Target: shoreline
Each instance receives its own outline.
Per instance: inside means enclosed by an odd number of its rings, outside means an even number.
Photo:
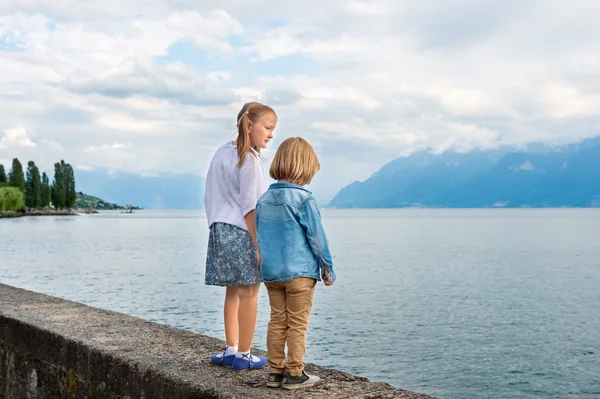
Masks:
[[[35,211],[16,212],[14,211],[0,212],[0,219],[5,218],[17,218],[31,216],[75,216],[81,213],[91,213],[87,211],[62,210],[47,210],[43,211],[39,210],[33,210]]]

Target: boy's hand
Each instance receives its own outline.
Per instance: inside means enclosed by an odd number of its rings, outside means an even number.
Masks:
[[[329,279],[329,273],[327,268],[324,268],[324,284],[327,286],[331,286],[335,283]]]

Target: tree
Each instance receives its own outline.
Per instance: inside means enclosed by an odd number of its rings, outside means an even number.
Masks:
[[[24,175],[22,166],[20,162],[17,158],[14,158],[12,164],[12,169],[9,175],[9,186],[18,188],[22,192],[24,193],[25,183]]]
[[[66,203],[66,190],[63,169],[60,163],[56,162],[54,166],[54,179],[51,190],[51,197],[53,205],[57,209],[61,209],[65,207]]]
[[[4,186],[7,182],[7,178],[5,170],[4,165],[0,164],[0,187]]]
[[[25,209],[24,194],[18,188],[12,187],[4,187],[0,189],[0,211],[22,211]]]
[[[66,199],[65,206],[68,208],[74,208],[76,201],[76,195],[75,178],[74,171],[71,165],[63,162],[61,166],[63,170],[65,182],[66,192]]]
[[[49,179],[45,171],[42,175],[41,181],[40,198],[40,207],[44,208],[49,206],[51,201],[50,194],[50,186]]]
[[[28,167],[26,176],[25,191],[25,202],[27,207],[31,209],[40,207],[41,197],[41,183],[40,176],[38,168],[33,161],[28,161]]]

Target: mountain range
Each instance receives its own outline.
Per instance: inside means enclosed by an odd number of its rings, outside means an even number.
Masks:
[[[377,208],[432,207],[478,208],[483,207],[600,207],[600,137],[556,148],[534,143],[521,150],[508,147],[489,150],[479,150],[463,153],[452,150],[437,154],[427,150],[416,152],[406,157],[400,157],[386,164],[365,181],[352,183],[340,190],[327,207],[334,208]],[[201,209],[205,181],[203,177],[196,175],[179,175],[165,174],[160,176],[146,177],[131,173],[110,174],[100,168],[90,171],[76,170],[76,189],[102,198],[112,203],[142,207],[146,209]]]
[[[438,155],[426,150],[417,152],[407,157],[400,157],[385,165],[365,181],[353,183],[343,188],[333,199],[328,206],[334,208],[389,208],[412,207],[570,207],[600,207],[600,136],[580,143],[557,147],[533,145],[521,150],[507,147],[490,150],[477,150],[462,154],[451,149]]]

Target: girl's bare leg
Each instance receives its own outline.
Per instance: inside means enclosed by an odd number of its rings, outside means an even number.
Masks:
[[[224,326],[227,346],[234,347],[238,345],[239,335],[239,331],[238,316],[240,304],[239,290],[240,286],[226,286],[226,292],[224,308]]]
[[[246,352],[250,351],[256,323],[257,311],[257,305],[258,293],[260,288],[260,284],[251,284],[253,285],[241,286],[238,287],[239,308],[238,309],[239,343],[238,352]]]

